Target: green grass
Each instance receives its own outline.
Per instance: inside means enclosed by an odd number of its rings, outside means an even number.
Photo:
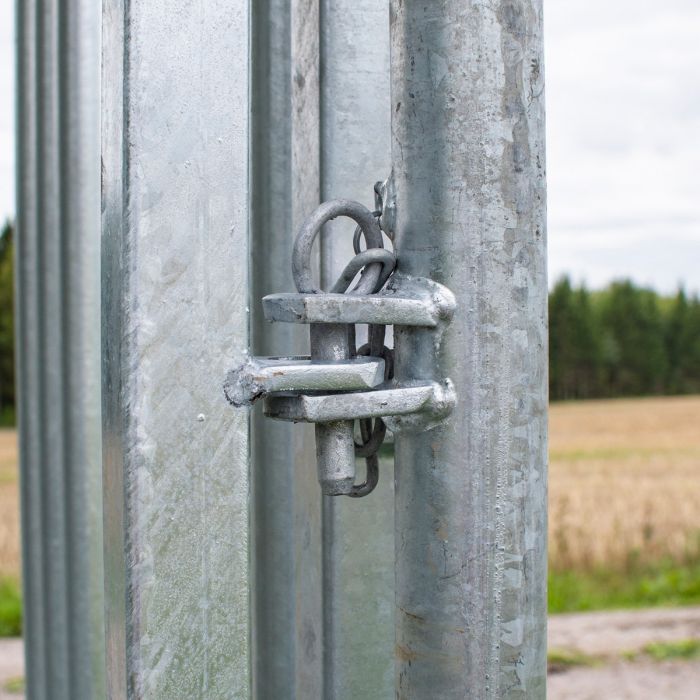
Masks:
[[[0,427],[5,428],[10,428],[16,426],[16,415],[14,407],[5,407],[0,410]]]
[[[619,571],[600,569],[588,572],[572,571],[549,571],[549,612],[554,613],[663,606],[667,607],[700,604],[700,561],[685,565],[668,563]]]
[[[671,642],[662,642],[647,644],[642,651],[657,661],[661,661],[679,659],[687,660],[696,658],[700,656],[700,640],[696,639],[689,639]]]
[[[636,661],[647,658],[660,662],[672,660],[692,660],[700,657],[700,639],[685,639],[666,642],[656,642],[650,643],[638,650],[634,650],[623,653],[622,656],[626,661]]]
[[[8,637],[21,636],[22,632],[22,607],[20,587],[18,583],[10,579],[2,579],[0,582],[0,637]]]
[[[566,649],[549,649],[547,656],[548,672],[553,673],[562,672],[574,667],[589,667],[598,665],[602,662],[599,658],[587,655],[579,652]]]
[[[25,689],[25,679],[22,677],[18,677],[9,679],[5,682],[3,687],[6,692],[12,694],[20,694],[24,693]]]

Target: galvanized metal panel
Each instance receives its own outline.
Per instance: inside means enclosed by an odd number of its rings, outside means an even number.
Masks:
[[[459,397],[455,411],[444,425],[426,433],[400,432],[396,441],[396,532],[397,698],[545,698],[546,675],[546,503],[547,435],[544,117],[541,0],[466,3],[456,0],[434,3],[394,0],[392,4],[392,144],[396,194],[396,241],[400,268],[405,274],[428,276],[450,288],[457,298],[456,314],[439,343],[429,334],[407,329],[395,335],[398,379],[451,377]]]
[[[394,696],[393,671],[394,627],[393,616],[393,471],[390,460],[381,460],[379,486],[369,497],[360,499],[324,497],[324,564],[325,698],[388,698]],[[389,3],[369,0],[323,0],[321,7],[322,127],[322,199],[348,198],[358,200],[373,209],[373,183],[388,177],[390,168]],[[325,226],[321,246],[323,287],[329,290],[353,255],[352,240],[353,223],[339,220]],[[358,474],[363,475],[363,466],[358,463]]]
[[[61,3],[48,1],[18,3],[18,186],[17,292],[19,409],[27,693],[29,698],[86,699],[104,695],[104,655],[100,430],[99,190],[99,8],[93,3],[77,0]]]
[[[221,387],[226,371],[244,360],[248,347],[249,174],[249,2],[212,0],[205,3],[109,0],[104,3],[103,132],[104,451],[108,672],[110,698],[241,698],[250,696],[249,447],[247,411],[227,406]]]

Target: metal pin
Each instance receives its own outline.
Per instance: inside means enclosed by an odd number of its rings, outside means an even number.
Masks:
[[[326,423],[318,423],[315,427],[318,477],[324,495],[342,495],[351,493],[355,480],[355,465],[353,421],[343,420]],[[347,326],[343,324],[312,324],[310,328],[311,348],[311,358],[319,360],[347,360],[350,356]]]

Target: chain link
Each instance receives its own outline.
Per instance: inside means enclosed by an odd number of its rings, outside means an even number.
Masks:
[[[349,496],[357,498],[365,496],[372,492],[379,482],[379,467],[378,452],[385,439],[387,430],[386,425],[381,418],[372,419],[367,418],[358,420],[361,443],[355,442],[355,455],[366,460],[366,478],[364,483],[355,486]],[[379,325],[369,325],[368,334],[369,341],[356,350],[355,327],[350,327],[350,347],[352,356],[370,356],[384,358],[385,366],[384,382],[390,381],[394,375],[393,350],[384,345],[386,327]],[[372,248],[361,252],[362,229],[358,224],[353,235],[353,248],[356,256],[346,268],[339,282],[352,272],[352,278],[357,273],[356,266],[363,262],[364,256],[377,250]],[[374,292],[380,291],[394,270],[396,262],[395,254],[391,253],[391,264],[387,263],[383,268]],[[381,194],[375,185],[375,202],[376,210],[372,213],[379,222],[382,210]],[[374,262],[376,258],[368,258],[368,261]]]

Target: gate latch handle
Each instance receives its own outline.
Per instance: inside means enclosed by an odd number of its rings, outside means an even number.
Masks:
[[[426,278],[412,278],[396,272],[396,255],[384,248],[379,216],[383,210],[379,186],[375,186],[378,211],[373,212],[352,200],[335,200],[321,204],[303,224],[295,241],[291,265],[298,294],[273,294],[262,299],[265,316],[270,321],[309,324],[311,357],[254,357],[228,374],[224,387],[225,396],[233,406],[247,406],[264,397],[264,415],[279,420],[315,423],[318,476],[324,495],[367,496],[378,484],[378,452],[388,428],[395,432],[409,425],[412,430],[431,428],[448,417],[457,397],[450,379],[409,379],[398,383],[394,378],[393,351],[384,345],[386,325],[412,327],[436,334],[436,341],[449,323],[456,303],[453,294],[446,287]],[[354,236],[355,255],[328,294],[314,284],[311,267],[311,251],[314,240],[325,223],[339,216],[351,217],[357,224]],[[368,343],[356,349],[355,324],[369,324]],[[367,471],[365,482],[356,485],[355,461],[358,456],[366,459]],[[360,442],[355,441],[355,421],[359,423]],[[360,250],[360,239],[365,239],[366,250]],[[350,285],[359,273],[359,280],[349,292]]]

